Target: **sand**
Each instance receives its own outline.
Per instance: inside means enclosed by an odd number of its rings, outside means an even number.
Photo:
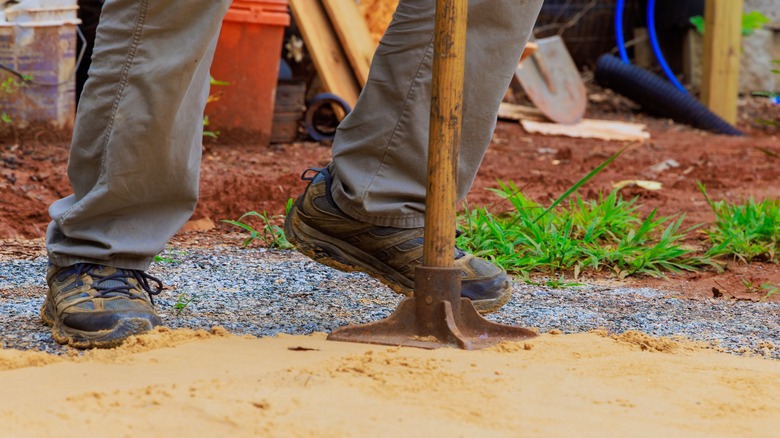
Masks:
[[[777,436],[780,430],[780,362],[763,358],[728,355],[684,341],[652,338],[634,331],[617,336],[596,332],[571,335],[546,334],[522,343],[504,343],[486,350],[471,352],[452,349],[426,350],[327,341],[324,334],[267,338],[236,337],[217,327],[210,332],[162,329],[130,340],[118,349],[87,352],[66,357],[14,350],[0,350],[0,422],[3,436],[263,436],[267,437],[420,436],[686,436]]]

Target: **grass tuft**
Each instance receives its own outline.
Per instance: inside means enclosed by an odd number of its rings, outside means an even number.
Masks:
[[[719,257],[726,256],[745,263],[755,261],[778,262],[778,251],[780,247],[780,200],[764,200],[758,203],[752,198],[742,204],[730,204],[723,201],[714,201],[709,197],[703,184],[699,183],[699,187],[716,216],[716,224],[706,232],[713,246],[708,250],[707,255],[711,257]]]
[[[694,255],[694,251],[683,246],[683,239],[691,229],[680,229],[684,218],[658,217],[654,210],[644,221],[637,214],[636,199],[624,200],[617,190],[589,202],[577,196],[565,206],[559,206],[550,214],[538,215],[539,211],[549,211],[522,194],[513,183],[499,182],[500,188],[493,191],[513,205],[511,212],[495,215],[486,208],[469,209],[467,205],[459,220],[459,225],[464,231],[458,239],[458,245],[476,255],[490,259],[508,271],[526,276],[533,272],[555,274],[562,271],[573,271],[576,278],[583,269],[601,270],[610,269],[620,278],[635,274],[663,276],[664,272],[693,271],[705,265],[718,266],[707,257]]]
[[[274,220],[283,220],[292,207],[293,200],[291,197],[287,202],[285,215],[270,217],[267,212],[260,213],[255,211],[251,211],[244,214],[236,220],[222,220],[222,222],[236,226],[243,229],[249,233],[249,237],[243,241],[242,246],[246,247],[257,238],[269,247],[279,249],[291,249],[294,247],[287,239],[282,226],[274,225]],[[258,230],[243,220],[250,217],[258,218],[263,226]]]

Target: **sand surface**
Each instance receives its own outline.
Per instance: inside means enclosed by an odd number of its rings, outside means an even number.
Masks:
[[[691,343],[651,338],[635,331],[612,337],[598,332],[570,335],[545,334],[524,343],[505,343],[477,353],[452,349],[424,350],[326,341],[322,334],[268,338],[236,337],[216,327],[212,332],[164,329],[130,340],[121,348],[65,357],[14,350],[0,350],[0,420],[4,436],[318,436],[606,436],[739,436],[776,436],[780,428],[780,362],[757,357],[742,357],[704,349]]]

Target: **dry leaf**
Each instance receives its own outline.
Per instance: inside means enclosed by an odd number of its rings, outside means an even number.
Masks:
[[[648,190],[658,190],[662,189],[662,183],[656,181],[642,180],[625,180],[612,184],[614,189],[619,190],[629,186],[636,186]]]

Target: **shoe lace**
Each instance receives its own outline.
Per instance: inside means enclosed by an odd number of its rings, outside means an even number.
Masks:
[[[329,201],[332,205],[336,205],[332,197],[331,190],[331,186],[332,178],[327,168],[309,167],[301,174],[301,180],[312,182],[320,175],[324,178],[326,186],[326,195]],[[467,254],[460,248],[455,245],[455,260],[459,259],[465,256]],[[456,238],[462,235],[463,231],[459,229],[456,229]],[[306,175],[310,172],[316,172],[311,176]]]
[[[93,288],[98,291],[97,297],[107,297],[120,295],[124,295],[132,299],[138,298],[132,291],[136,286],[130,283],[130,279],[134,279],[137,283],[148,295],[151,303],[154,305],[153,296],[161,293],[164,287],[161,280],[140,270],[116,268],[116,272],[109,275],[101,275],[97,271],[103,267],[97,264],[89,263],[76,263],[68,272],[69,276],[71,272],[75,274],[79,286],[83,285],[81,278],[81,274],[89,274],[93,279]],[[157,284],[154,290],[150,284],[150,281]]]
[[[306,169],[301,176],[301,180],[312,182],[321,174],[326,184],[326,195],[328,202],[335,206],[336,204],[332,196],[331,186],[332,182],[332,178],[327,167],[321,168],[315,167],[311,167]],[[306,176],[310,172],[315,172],[315,174],[311,176]]]

